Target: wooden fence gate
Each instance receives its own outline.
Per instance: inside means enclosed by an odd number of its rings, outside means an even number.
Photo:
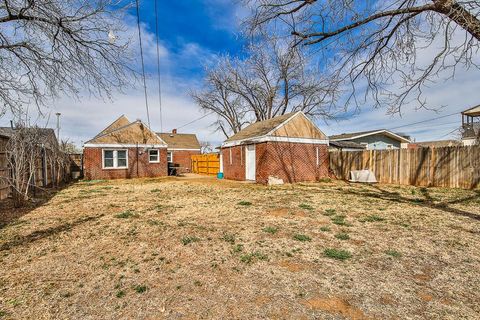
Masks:
[[[192,173],[202,174],[209,175],[216,175],[220,170],[220,158],[219,154],[204,154],[202,155],[192,155],[191,158],[192,168]]]
[[[329,153],[330,159],[330,168],[338,179],[349,180],[350,171],[367,169],[374,173],[378,182],[383,183],[420,186],[433,186],[472,189],[480,186],[480,146],[465,146],[463,147],[423,148],[413,149],[383,150],[371,150],[355,152],[339,151],[333,151]]]

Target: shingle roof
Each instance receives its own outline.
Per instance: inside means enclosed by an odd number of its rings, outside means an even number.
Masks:
[[[354,139],[365,136],[376,134],[385,134],[400,141],[409,142],[411,141],[409,139],[398,134],[392,132],[386,129],[376,129],[378,130],[373,130],[360,132],[344,133],[342,134],[329,136],[330,141],[335,140],[349,140]]]
[[[56,146],[58,143],[57,138],[55,132],[55,130],[51,128],[27,128],[27,130],[31,130],[35,129],[38,130],[40,138],[43,139],[42,143],[47,144],[51,143],[52,141]],[[10,127],[0,127],[0,136],[3,136],[8,138],[12,136],[14,134],[15,130]]]
[[[335,147],[342,148],[360,149],[364,149],[367,147],[364,145],[351,141],[330,141],[329,144]]]
[[[253,138],[263,136],[267,134],[274,129],[280,125],[294,115],[296,113],[289,113],[281,116],[275,117],[271,119],[253,123],[242,130],[225,141],[228,142]]]
[[[201,147],[199,142],[195,134],[171,133],[157,133],[163,141],[167,142],[168,148],[179,149],[200,149]]]
[[[377,132],[387,130],[385,129],[378,129],[376,130],[364,131],[360,132],[342,133],[343,134],[329,136],[330,141],[331,140],[338,139],[350,139],[358,136],[371,134]]]

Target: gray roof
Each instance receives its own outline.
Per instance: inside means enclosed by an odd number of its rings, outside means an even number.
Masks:
[[[40,136],[45,139],[52,138],[54,139],[55,143],[58,143],[57,138],[55,134],[55,130],[51,128],[35,128],[40,132]],[[10,137],[14,134],[15,130],[10,127],[0,127],[0,136],[9,137]],[[26,129],[31,129],[33,130],[34,128],[28,128]]]
[[[364,149],[367,147],[364,145],[351,141],[331,141],[328,143],[332,146],[339,148],[362,149]]]
[[[329,136],[330,141],[335,140],[351,140],[366,136],[377,134],[384,134],[390,137],[400,141],[406,142],[410,142],[410,139],[405,137],[401,135],[390,131],[386,129],[375,129],[377,130],[364,131],[360,132],[344,133],[342,134]]]

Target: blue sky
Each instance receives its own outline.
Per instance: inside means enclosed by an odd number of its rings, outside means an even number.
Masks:
[[[239,36],[241,19],[247,12],[234,0],[158,0],[160,29],[163,115],[163,132],[179,127],[204,115],[190,98],[189,92],[201,86],[204,67],[221,54],[242,55],[243,42]],[[319,127],[328,134],[396,127],[461,111],[480,103],[478,91],[480,87],[480,78],[477,70],[466,70],[458,69],[454,79],[446,81],[440,78],[437,83],[431,85],[425,92],[430,103],[436,110],[417,110],[414,104],[405,107],[401,115],[388,116],[385,109],[374,109],[364,106],[359,113],[346,117],[341,121],[318,122]],[[138,86],[123,93],[115,93],[112,100],[107,101],[85,96],[78,99],[63,97],[56,101],[45,110],[46,117],[39,120],[40,124],[54,127],[53,115],[57,112],[61,112],[61,139],[66,138],[79,145],[92,137],[123,113],[132,120],[139,119],[147,120],[142,86]],[[149,0],[140,2],[145,58],[148,79],[147,84],[152,126],[156,131],[160,131],[160,116],[157,90],[154,9],[154,2]],[[457,133],[453,131],[461,124],[460,114],[414,126],[407,126],[397,130],[411,135],[418,141],[455,138]],[[196,133],[200,140],[219,144],[224,138],[220,133],[214,131],[211,125],[215,120],[215,116],[209,116],[182,129],[179,131]],[[125,22],[134,45],[138,47],[135,11],[133,8]],[[0,125],[8,125],[10,119],[6,116],[0,119]],[[434,48],[423,53],[427,56],[432,53]],[[140,70],[139,59],[136,67]]]

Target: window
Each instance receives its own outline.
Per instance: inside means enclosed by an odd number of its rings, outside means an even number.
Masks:
[[[127,152],[127,150],[103,150],[103,168],[108,169],[123,169],[128,167]]]
[[[173,152],[167,152],[167,161],[168,163],[172,163],[173,161]]]
[[[159,150],[157,149],[150,149],[149,152],[149,162],[152,163],[159,163]]]

